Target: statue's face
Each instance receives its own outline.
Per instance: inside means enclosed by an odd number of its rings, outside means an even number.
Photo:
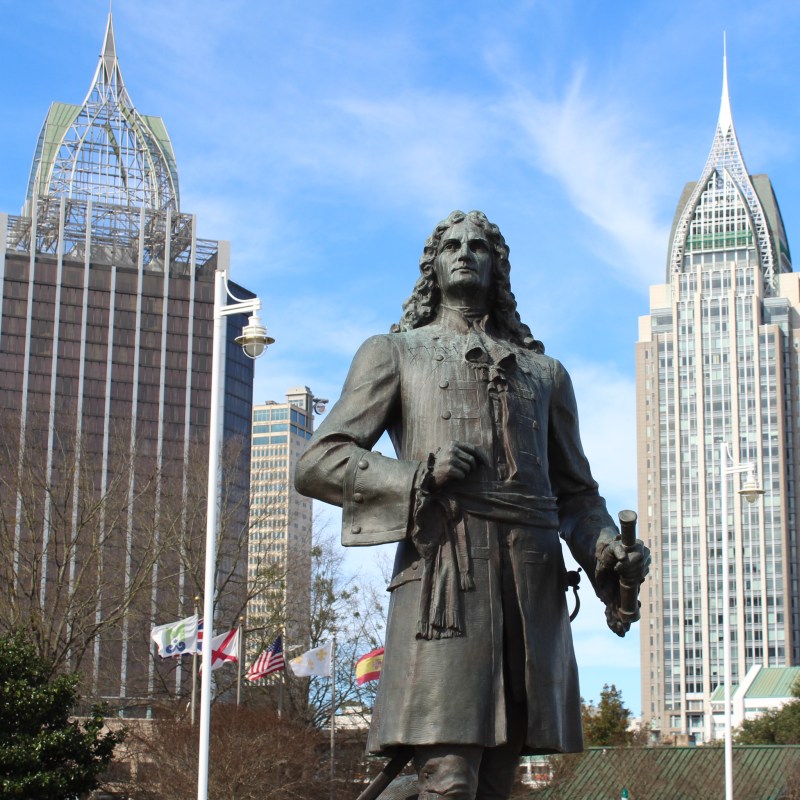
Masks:
[[[453,302],[458,304],[485,305],[492,275],[493,256],[490,244],[482,228],[467,220],[452,225],[443,235],[439,244],[439,251],[435,261],[435,273],[444,303]]]

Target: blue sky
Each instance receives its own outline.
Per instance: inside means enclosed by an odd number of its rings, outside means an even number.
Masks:
[[[511,248],[512,282],[523,320],[572,374],[580,407],[584,444],[611,512],[636,506],[634,356],[638,316],[648,312],[648,285],[664,281],[668,230],[683,184],[700,176],[713,136],[720,98],[723,30],[727,31],[730,90],[736,128],[750,173],[770,173],[792,246],[800,247],[800,138],[796,43],[800,29],[800,3],[744,1],[614,3],[579,0],[498,2],[409,0],[403,3],[170,0],[115,0],[114,15],[118,54],[127,87],[139,112],[163,116],[173,142],[180,174],[182,211],[197,214],[201,237],[232,241],[232,278],[261,295],[264,320],[278,343],[257,364],[255,400],[280,399],[289,386],[308,385],[320,396],[336,399],[355,348],[370,334],[388,330],[415,281],[421,245],[435,223],[455,208],[479,208],[500,226]],[[108,8],[106,2],[0,0],[0,108],[0,211],[19,213],[37,135],[51,101],[81,103],[97,64]],[[584,697],[598,699],[603,683],[617,683],[630,709],[640,712],[638,632],[619,640],[606,630],[599,605],[585,602],[574,627]],[[366,549],[353,562],[368,566],[374,554]]]

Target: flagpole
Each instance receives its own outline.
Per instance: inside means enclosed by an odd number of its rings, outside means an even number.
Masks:
[[[237,708],[240,704],[241,688],[242,661],[244,656],[244,641],[246,632],[244,625],[244,617],[240,614],[239,621],[239,629],[240,633],[239,642],[239,648],[237,666],[237,697],[236,702]]]
[[[251,313],[249,323],[234,341],[242,346],[247,357],[256,358],[275,340],[268,336],[257,315],[261,305],[259,298],[241,300],[231,294],[227,280],[227,269],[220,269],[219,264],[214,277],[214,298],[210,394],[208,436],[208,472],[204,578],[203,587],[204,639],[210,644],[213,640],[215,593],[216,589],[218,522],[221,502],[220,481],[220,458],[224,435],[226,349],[227,345],[227,317],[234,315]],[[200,698],[200,719],[198,739],[198,767],[197,800],[208,800],[210,725],[212,682],[212,647],[206,645],[203,649],[202,660],[203,665]]]
[[[199,732],[197,800],[208,800],[211,695],[212,689],[212,644],[214,636],[214,611],[216,584],[216,566],[219,507],[221,502],[220,489],[220,456],[224,431],[224,387],[225,349],[227,345],[227,320],[222,311],[227,303],[226,272],[216,271],[215,278],[209,428],[205,558],[203,593],[203,616],[204,620]]]
[[[284,695],[284,690],[286,671],[287,671],[285,667],[281,672],[279,683],[278,713],[278,718],[282,720]],[[284,646],[284,659],[288,654],[288,649],[290,648]],[[282,641],[285,643],[285,637]]]
[[[195,646],[192,656],[192,677],[191,700],[190,720],[192,728],[195,724],[196,705],[197,683],[197,635],[196,633]],[[194,614],[198,615],[199,596],[194,596]]]
[[[332,800],[334,796],[335,762],[335,719],[336,707],[335,698],[336,676],[336,664],[335,660],[336,646],[335,633],[332,640],[331,661],[331,708],[330,731],[330,796]]]

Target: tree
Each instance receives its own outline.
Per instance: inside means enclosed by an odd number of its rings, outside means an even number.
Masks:
[[[49,427],[48,420],[31,411],[22,438],[18,420],[10,410],[0,413],[0,548],[7,557],[0,562],[0,634],[25,629],[41,660],[52,665],[53,670],[83,670],[85,692],[112,695],[120,682],[120,669],[136,664],[136,675],[128,674],[129,695],[145,696],[155,590],[175,581],[176,563],[185,527],[179,503],[170,499],[180,494],[182,457],[157,458],[119,426],[111,426],[100,457],[96,437],[78,434],[69,425]]]
[[[800,744],[800,680],[793,685],[792,694],[795,699],[778,709],[771,710],[752,720],[745,720],[735,735],[735,741],[739,744],[777,744],[781,745]]]
[[[246,474],[246,442],[235,437],[225,442],[220,458],[220,477],[215,577],[215,635],[240,624],[247,609],[249,626],[257,628],[248,639],[248,651],[256,643],[260,649],[271,641],[278,632],[287,628],[287,613],[283,589],[298,567],[293,560],[278,560],[259,553],[248,559],[252,533],[279,510],[269,503],[248,513],[249,492],[241,477]],[[192,598],[196,596],[202,616],[205,584],[205,549],[207,494],[207,457],[202,443],[193,443],[186,465],[187,480],[183,485],[166,482],[162,504],[166,517],[181,517],[179,542],[175,548],[176,558],[171,571],[164,570],[161,577],[159,618],[152,620],[154,624],[168,621],[163,609],[182,609],[173,618],[193,614]],[[176,685],[175,674],[179,668],[188,674],[188,660],[159,660],[157,672],[161,696],[179,694],[189,687]],[[236,671],[225,669],[215,673],[216,695],[229,693],[236,681]],[[270,598],[270,611],[253,618],[248,603],[259,598]]]
[[[52,677],[52,664],[39,658],[35,646],[20,632],[0,638],[0,795],[10,798],[19,797],[28,800],[53,800],[72,797],[97,787],[99,776],[111,761],[116,745],[122,741],[124,733],[102,732],[103,722],[101,709],[95,707],[90,718],[82,724],[68,719],[78,700],[79,675],[74,673]]]
[[[0,634],[25,629],[41,660],[52,665],[53,670],[82,670],[84,694],[115,696],[125,670],[127,706],[188,692],[190,670],[186,664],[154,658],[149,635],[153,626],[193,614],[193,597],[203,595],[207,472],[207,443],[201,439],[189,441],[187,449],[167,445],[159,456],[149,442],[131,441],[129,428],[110,426],[108,441],[98,442],[88,434],[81,436],[68,423],[50,428],[47,419],[31,411],[23,438],[16,415],[7,410],[0,413],[0,550],[8,556],[0,562]],[[220,462],[221,498],[217,556],[216,603],[218,626],[235,624],[250,595],[281,579],[274,568],[261,570],[258,581],[247,582],[247,527],[246,442],[235,437],[226,443]]]
[[[330,682],[327,678],[297,679],[287,675],[294,711],[315,726],[328,725],[333,702],[335,712],[346,706],[360,705],[369,713],[374,702],[375,683],[358,686],[355,680],[354,666],[356,659],[382,644],[385,619],[385,610],[377,587],[363,576],[347,574],[345,567],[345,554],[336,536],[323,531],[316,533],[312,553],[312,565],[310,647],[316,647],[336,636],[336,698],[331,698]]]
[[[325,737],[319,732],[285,716],[282,720],[270,709],[237,707],[231,704],[217,704],[214,708],[210,723],[209,798],[223,800],[321,800],[330,794],[327,770],[319,767],[326,749]],[[137,800],[186,800],[196,784],[198,768],[197,729],[185,719],[172,718],[145,722],[131,730],[131,748],[137,763],[135,777],[129,785],[120,786],[128,796]],[[352,790],[345,796],[354,797]]]
[[[122,622],[143,590],[161,551],[151,526],[136,553],[119,546],[129,522],[139,528],[145,521],[132,518],[138,509],[153,506],[151,499],[156,480],[156,468],[150,460],[140,459],[119,440],[114,442],[102,486],[98,486],[89,466],[96,460],[84,440],[76,442],[74,432],[48,431],[46,420],[31,414],[22,448],[17,422],[7,410],[0,418],[0,545],[6,556],[0,564],[0,631],[7,633],[18,628],[27,630],[39,656],[57,668],[63,665],[75,670],[98,635]]]
[[[292,559],[279,563],[280,570],[266,563],[259,566],[261,602],[258,614],[248,614],[248,620],[255,626],[248,638],[248,648],[263,649],[281,630],[286,632],[284,643],[287,661],[307,648],[320,646],[336,636],[336,697],[331,698],[329,678],[296,678],[288,667],[284,673],[266,679],[263,685],[242,685],[245,702],[275,702],[282,693],[283,709],[295,718],[317,728],[328,725],[333,699],[336,711],[361,707],[368,715],[374,702],[375,683],[357,686],[353,666],[357,658],[382,644],[385,618],[383,591],[370,579],[347,573],[344,552],[335,535],[316,524],[310,551],[310,614],[307,605],[303,619],[287,593],[281,590],[293,577],[293,569],[306,576],[309,567]],[[231,671],[220,678],[220,687],[235,678]]]
[[[605,684],[601,693],[600,700],[597,706],[582,704],[584,738],[586,746],[610,746],[629,745],[633,743],[633,733],[628,730],[631,713],[623,704],[622,693],[613,685]]]

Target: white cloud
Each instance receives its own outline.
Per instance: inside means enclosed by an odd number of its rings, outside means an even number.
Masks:
[[[292,122],[292,130],[276,144],[290,168],[302,171],[305,180],[360,193],[364,203],[376,200],[388,208],[415,206],[427,216],[441,214],[443,208],[450,208],[454,199],[472,193],[476,170],[474,166],[492,137],[491,126],[477,111],[476,104],[470,99],[418,91],[375,99],[367,94],[341,94],[314,106],[313,115],[299,115]]]
[[[512,89],[504,108],[509,116],[523,132],[524,137],[519,143],[520,151],[540,169],[560,182],[572,204],[609,238],[598,245],[603,257],[623,275],[644,286],[654,281],[654,266],[661,267],[669,230],[659,220],[656,200],[665,183],[654,166],[656,162],[641,128],[617,100],[584,91],[580,72],[572,81],[561,99],[545,100],[523,89]]]

